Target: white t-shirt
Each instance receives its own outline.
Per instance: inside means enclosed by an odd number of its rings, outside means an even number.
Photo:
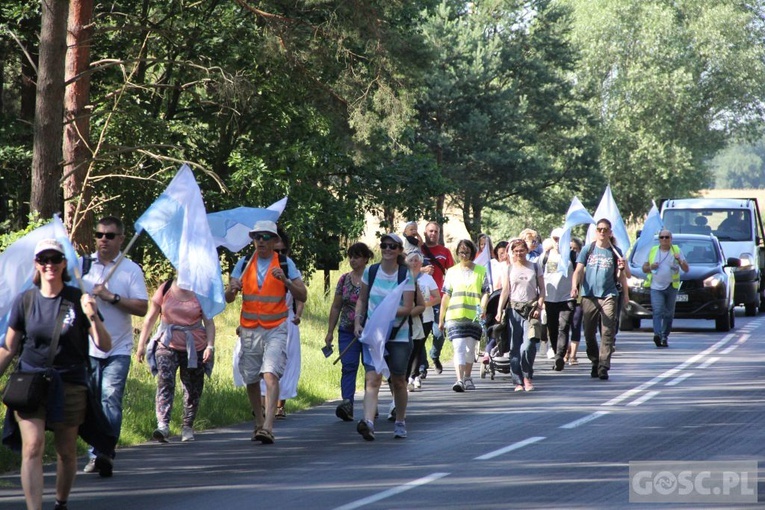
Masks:
[[[430,274],[420,273],[416,283],[425,303],[431,299],[431,291],[434,290],[439,291],[437,284]],[[433,307],[428,305],[422,315],[422,322],[426,323],[435,321]]]
[[[133,331],[131,314],[123,311],[110,303],[97,298],[97,307],[103,317],[104,326],[111,336],[112,342],[112,349],[106,353],[97,348],[91,338],[89,345],[89,352],[90,356],[103,359],[118,355],[131,355],[133,346]],[[124,257],[105,287],[112,293],[119,294],[122,299],[137,299],[148,300],[148,295],[142,270],[137,264]],[[114,265],[114,260],[104,265],[98,259],[98,253],[91,254],[93,261],[87,274],[82,279],[86,292],[90,293],[95,285],[101,283],[109,273]],[[80,269],[82,266],[82,257],[78,262]]]
[[[654,270],[651,283],[651,289],[658,290],[663,290],[672,284],[672,274],[680,271],[679,263],[675,257],[675,252],[680,255],[681,260],[685,260],[681,250],[673,248],[669,251],[657,250],[655,258],[653,262],[659,264],[658,268]]]

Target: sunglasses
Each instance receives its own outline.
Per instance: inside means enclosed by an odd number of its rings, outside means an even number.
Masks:
[[[279,254],[286,255],[288,254],[288,250],[287,248],[284,248],[280,249],[274,249],[275,252]]]
[[[273,234],[267,233],[255,233],[250,235],[251,238],[257,241],[263,240],[265,241],[269,241],[276,238],[277,236]]]
[[[386,243],[384,242],[380,244],[380,248],[383,249],[395,250],[399,248],[399,245],[395,243]]]
[[[112,232],[105,232],[107,233],[101,232],[97,232],[96,231],[95,236],[97,239],[101,239],[105,237],[108,240],[114,240],[119,234]]]
[[[661,239],[671,239],[671,236],[658,236],[660,240]]]
[[[596,230],[601,233],[609,232],[610,230],[610,228],[606,227],[597,227]]]
[[[53,254],[51,255],[41,255],[36,257],[36,262],[41,265],[51,264],[56,265],[60,264],[63,261],[64,257],[62,254]]]
[[[460,251],[459,250],[458,255],[463,256],[469,256],[472,254],[469,252],[464,251]]]

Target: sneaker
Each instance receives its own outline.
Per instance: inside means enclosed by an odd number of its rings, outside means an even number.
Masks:
[[[193,428],[189,426],[183,426],[182,428],[181,439],[182,442],[188,442],[193,441],[195,440],[193,430]]]
[[[467,390],[475,390],[476,388],[472,380],[472,378],[465,378],[464,383],[464,389]]]
[[[407,388],[407,389],[409,392],[413,392],[415,390],[414,379],[413,377],[410,377],[408,381]]]
[[[58,501],[56,501],[54,506],[54,510],[68,510],[68,506],[67,503],[62,503]]]
[[[405,422],[397,421],[394,425],[394,439],[400,439],[407,438],[407,433],[406,426]]]
[[[388,415],[387,416],[387,420],[391,422],[394,422],[396,417],[396,413],[395,402],[391,402]]]
[[[463,382],[464,381],[459,380],[454,383],[454,384],[452,388],[454,392],[464,392],[465,390],[465,386]]]
[[[362,435],[363,438],[368,441],[373,441],[375,438],[374,427],[373,423],[366,420],[359,420],[357,427],[357,432]]]
[[[524,378],[524,390],[527,392],[533,391],[535,388],[533,384],[531,379],[527,378]]]
[[[443,371],[443,366],[441,363],[439,358],[433,358],[433,363],[437,374],[441,374]]]
[[[427,374],[428,372],[426,368],[421,368],[420,373],[420,377],[423,381],[424,380],[427,378]]]
[[[653,340],[657,348],[662,346],[661,343],[661,336],[656,334],[654,335],[653,336]]]
[[[548,359],[554,359],[555,357],[555,353],[552,347],[553,346],[548,345],[548,349],[547,350],[546,355]]]
[[[154,430],[152,437],[155,441],[162,443],[167,443],[169,435],[169,430],[168,426],[164,426],[160,425],[157,429]]]
[[[668,346],[668,342],[666,338],[663,338],[661,342],[661,347],[667,348]]]
[[[341,402],[337,407],[335,413],[337,417],[344,421],[353,421],[353,404],[350,400],[346,399]]]
[[[419,390],[422,388],[422,384],[420,376],[416,376],[414,379],[414,388],[415,390]]]
[[[89,459],[88,463],[86,465],[83,469],[84,474],[85,473],[95,473],[96,471],[96,458],[94,457]]]

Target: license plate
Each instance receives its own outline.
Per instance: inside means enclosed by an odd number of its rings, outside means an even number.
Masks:
[[[686,294],[678,294],[676,300],[676,301],[681,302],[688,302],[688,295]]]

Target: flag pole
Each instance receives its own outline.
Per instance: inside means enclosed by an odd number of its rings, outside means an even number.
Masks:
[[[137,231],[131,239],[125,249],[121,252],[114,265],[109,272],[101,284],[106,285],[124,258],[127,252],[129,252],[142,232],[142,228],[141,230]]]
[[[352,340],[346,347],[338,356],[338,357],[333,363],[333,365],[336,365],[346,353],[350,348],[358,339],[358,337],[354,335],[354,337]]]

